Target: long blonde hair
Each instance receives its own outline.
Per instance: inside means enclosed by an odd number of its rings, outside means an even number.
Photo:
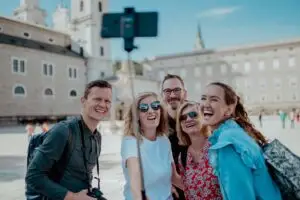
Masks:
[[[152,97],[151,96],[159,100],[159,98],[157,94],[153,92],[148,92],[144,93],[140,93],[136,99],[136,103],[135,105],[133,101],[128,108],[128,109],[124,116],[125,125],[124,126],[124,136],[132,136],[136,137],[140,136],[138,134],[144,134],[139,131],[139,130],[133,130],[133,115],[132,110],[136,110],[138,114],[139,113],[138,106],[142,100],[148,97]],[[166,135],[168,130],[168,123],[167,112],[163,104],[161,104],[160,111],[160,121],[156,131],[157,136],[159,136]],[[140,124],[140,123],[138,123],[138,126],[140,130]],[[139,119],[139,116],[136,117]]]
[[[182,145],[187,146],[191,145],[191,140],[188,134],[183,131],[182,128],[181,124],[180,117],[184,109],[188,107],[193,106],[197,107],[198,110],[198,104],[197,104],[194,102],[189,101],[184,103],[180,106],[180,107],[177,112],[176,121],[176,126],[177,136],[179,140],[179,144]],[[202,126],[200,130],[200,134],[205,135],[203,136],[208,137],[209,133],[209,130],[207,126]],[[200,114],[199,114],[197,119],[199,122],[200,124]]]

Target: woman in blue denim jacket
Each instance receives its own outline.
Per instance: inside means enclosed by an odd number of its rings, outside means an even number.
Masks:
[[[281,195],[278,188],[271,178],[264,160],[263,154],[260,146],[267,142],[264,136],[252,125],[244,108],[239,98],[231,87],[222,83],[216,82],[210,84],[206,87],[205,91],[201,98],[201,110],[203,114],[203,125],[207,125],[212,129],[212,134],[209,139],[211,145],[209,149],[209,159],[215,174],[218,178],[224,200],[282,200]]]

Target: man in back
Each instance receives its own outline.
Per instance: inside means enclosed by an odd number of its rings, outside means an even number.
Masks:
[[[171,144],[174,161],[175,162],[177,171],[179,172],[178,165],[178,157],[183,147],[178,144],[178,142],[179,142],[176,131],[176,116],[177,110],[184,101],[185,101],[187,93],[184,87],[184,83],[181,77],[176,75],[169,74],[164,77],[164,79],[162,83],[162,95],[163,99],[167,106],[168,115],[169,127],[169,135],[170,133],[169,139]],[[180,200],[184,200],[185,199],[183,191],[178,188],[176,188],[176,189],[178,193],[179,197],[178,199],[175,195],[174,197],[176,199]]]
[[[27,188],[43,195],[52,200],[91,200],[95,199],[87,195],[87,189],[91,187],[92,176],[92,171],[96,164],[101,151],[101,135],[96,128],[98,123],[108,114],[111,107],[112,93],[112,87],[107,81],[97,80],[89,83],[85,88],[84,95],[81,99],[82,108],[81,117],[75,118],[69,121],[65,121],[57,124],[47,132],[47,136],[44,142],[37,150],[33,158],[28,167],[26,179]],[[68,142],[69,134],[72,134],[72,145],[73,147],[67,164],[63,172],[62,177],[59,181],[52,180],[49,176],[53,166],[59,161],[62,156],[65,147]],[[69,126],[73,126],[75,129],[69,129]],[[84,149],[82,144],[86,144]],[[84,157],[86,158],[84,162]]]

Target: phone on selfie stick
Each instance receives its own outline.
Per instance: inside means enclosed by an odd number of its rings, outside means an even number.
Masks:
[[[130,54],[133,50],[138,48],[134,44],[134,39],[138,37],[157,37],[158,33],[158,12],[136,12],[133,7],[126,7],[123,13],[107,13],[103,14],[102,21],[101,38],[124,38],[124,49],[128,55],[128,64],[130,76],[130,84],[132,96],[135,106],[136,104],[133,79],[131,75],[133,71],[131,63],[131,59]],[[143,173],[141,157],[140,150],[140,138],[137,138],[137,146],[138,158],[140,166],[141,178],[142,199],[146,200],[146,193],[145,189]],[[132,110],[133,116],[133,125],[134,131],[139,132],[138,125],[137,111],[135,108]]]

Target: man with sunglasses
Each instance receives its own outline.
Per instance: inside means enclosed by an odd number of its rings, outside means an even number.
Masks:
[[[176,116],[177,110],[180,106],[181,104],[185,102],[187,94],[187,92],[184,87],[184,82],[182,78],[180,76],[171,74],[167,74],[164,78],[162,82],[162,96],[164,101],[167,106],[168,115],[169,127],[169,139],[171,144],[174,161],[175,162],[177,171],[179,172],[178,163],[178,157],[183,148],[183,147],[178,144],[179,141],[177,136],[176,129]],[[176,188],[177,194],[172,197],[176,200],[185,200],[184,193],[183,191],[178,188]]]

